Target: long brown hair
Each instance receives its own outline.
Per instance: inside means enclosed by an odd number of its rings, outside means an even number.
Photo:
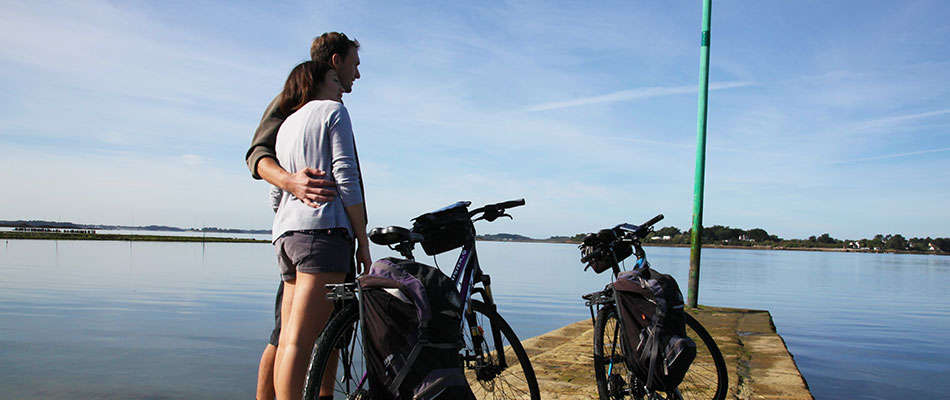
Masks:
[[[284,88],[280,95],[277,108],[279,113],[284,116],[288,116],[299,109],[310,101],[316,99],[319,86],[322,84],[327,72],[331,69],[330,65],[327,63],[311,61],[306,61],[294,67],[287,78]]]

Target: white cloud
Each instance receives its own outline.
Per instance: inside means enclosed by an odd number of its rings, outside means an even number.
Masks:
[[[605,103],[624,101],[682,94],[694,93],[698,92],[698,86],[668,86],[664,87],[651,87],[631,89],[595,96],[580,98],[572,100],[543,103],[528,107],[526,111],[543,111],[588,105],[592,104]],[[710,83],[709,90],[718,90],[751,86],[752,82],[724,82],[720,83]]]
[[[943,109],[934,111],[901,115],[875,119],[858,124],[854,129],[857,131],[872,129],[879,129],[893,126],[904,122],[950,114],[950,109]]]
[[[946,148],[942,148],[898,153],[875,156],[830,162],[829,164],[844,164],[869,161],[898,158],[906,157],[925,154],[937,153],[950,151],[950,147]]]

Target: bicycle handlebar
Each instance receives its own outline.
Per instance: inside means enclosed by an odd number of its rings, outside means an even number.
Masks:
[[[650,228],[650,227],[665,218],[663,214],[659,214],[650,220],[639,226],[642,228]]]
[[[500,217],[505,216],[513,219],[514,218],[504,212],[507,209],[522,206],[526,204],[525,199],[520,199],[491,204],[489,204],[471,211],[469,212],[469,216],[473,217],[479,213],[483,213],[483,215],[473,220],[473,222],[483,219],[487,221],[491,222]]]
[[[659,215],[640,225],[634,225],[625,223],[616,226],[613,230],[620,230],[628,232],[634,235],[639,238],[643,238],[650,232],[650,228],[655,224],[664,218],[663,214],[659,214]]]

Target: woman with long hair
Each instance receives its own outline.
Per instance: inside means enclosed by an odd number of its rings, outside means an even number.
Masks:
[[[274,244],[284,288],[281,310],[281,330],[275,365],[275,387],[278,399],[299,399],[302,393],[307,365],[316,337],[323,329],[334,306],[326,297],[326,284],[343,283],[347,274],[366,271],[371,263],[366,228],[366,217],[355,143],[348,111],[340,101],[343,90],[334,70],[327,64],[309,61],[297,65],[289,75],[278,104],[281,113],[288,116],[278,131],[275,148],[279,164],[290,173],[309,167],[327,171],[337,186],[338,197],[318,208],[311,208],[289,193],[283,193],[280,199],[272,230]],[[332,386],[326,383],[321,390],[321,399],[332,398]],[[358,271],[352,271],[353,238],[357,243],[356,255]]]

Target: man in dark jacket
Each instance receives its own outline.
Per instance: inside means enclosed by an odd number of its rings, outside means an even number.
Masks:
[[[275,143],[279,128],[288,115],[281,115],[276,108],[279,98],[275,98],[267,107],[246,154],[247,165],[254,179],[263,179],[270,183],[295,196],[309,206],[316,208],[322,203],[333,200],[336,195],[333,181],[323,179],[326,173],[317,169],[307,168],[292,174],[283,169],[276,160]],[[312,60],[330,64],[336,71],[345,93],[350,93],[355,80],[360,78],[359,69],[358,41],[348,39],[344,33],[328,32],[314,39],[310,51]],[[280,331],[280,307],[283,290],[282,280],[277,292],[275,311],[275,326],[260,361],[257,388],[257,400],[275,398],[274,381],[274,364]]]

